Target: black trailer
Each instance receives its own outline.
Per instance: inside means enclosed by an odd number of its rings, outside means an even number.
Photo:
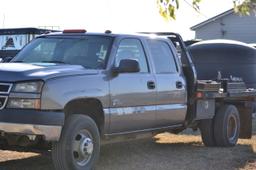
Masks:
[[[187,48],[192,56],[193,64],[194,62],[197,72],[198,78],[201,79],[207,80],[207,79],[211,80],[217,77],[218,72],[224,77],[235,77],[242,78],[248,88],[256,88],[256,49],[249,45],[241,42],[228,40],[211,40],[207,41],[203,41],[192,45]]]
[[[11,28],[7,29],[0,29],[0,60],[9,60],[13,57],[28,43],[34,38],[38,35],[43,34],[50,32],[56,32],[56,30],[43,29],[35,28]]]

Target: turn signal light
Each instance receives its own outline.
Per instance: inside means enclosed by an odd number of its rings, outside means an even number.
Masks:
[[[203,98],[203,93],[201,92],[197,92],[196,95],[197,98]]]

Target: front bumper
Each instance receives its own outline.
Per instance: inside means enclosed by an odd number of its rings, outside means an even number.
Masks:
[[[58,141],[60,137],[62,128],[61,126],[48,126],[42,125],[24,124],[8,123],[4,123],[0,122],[0,131],[7,133],[12,133],[26,135],[40,135],[45,137],[43,138],[47,141]]]
[[[48,141],[57,141],[59,140],[63,124],[64,124],[64,113],[62,112],[57,112],[41,111],[33,110],[11,109],[2,109],[4,110],[0,110],[0,132],[9,133],[11,133],[23,135],[39,135],[44,136],[45,140]]]

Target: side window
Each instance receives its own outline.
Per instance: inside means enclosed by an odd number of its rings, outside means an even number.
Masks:
[[[146,58],[142,45],[140,41],[136,39],[123,39],[119,45],[117,52],[115,61],[115,65],[118,66],[121,60],[124,59],[134,59],[138,61],[139,63],[140,68],[140,72],[143,73],[149,72],[148,66]]]
[[[175,73],[177,72],[177,68],[176,63],[174,59],[174,57],[170,47],[169,46],[166,42],[157,40],[150,40],[148,41],[149,45],[151,54],[153,58],[154,64],[156,71],[156,73]]]

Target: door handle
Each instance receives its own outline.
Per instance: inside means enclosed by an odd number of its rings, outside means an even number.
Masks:
[[[184,84],[180,81],[177,81],[176,84],[176,88],[178,89],[182,89],[183,85]]]
[[[147,84],[148,89],[155,89],[155,82],[153,81],[148,81]]]

